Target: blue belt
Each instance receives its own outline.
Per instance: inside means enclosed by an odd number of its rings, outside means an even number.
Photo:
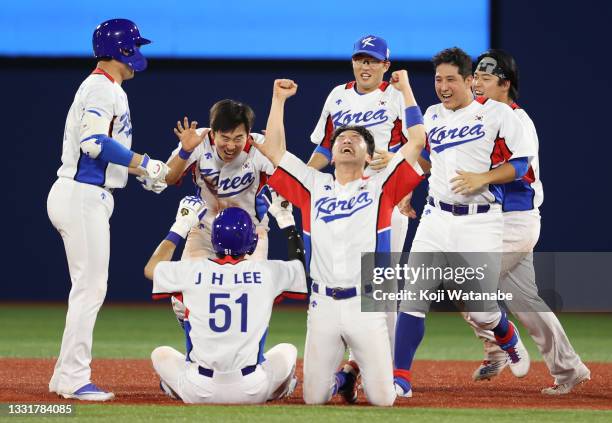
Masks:
[[[198,366],[198,370],[199,374],[207,377],[212,378],[214,374],[214,370]],[[252,373],[256,370],[257,366],[258,365],[251,365],[241,369],[242,376],[246,376]]]
[[[440,201],[436,202],[431,196],[427,198],[427,203],[434,207],[438,207],[442,210],[453,214],[454,215],[463,215],[474,214],[470,212],[470,205],[460,204],[451,204]],[[482,205],[477,205],[475,213],[487,213],[490,209],[490,205],[486,204]]]
[[[348,288],[337,287],[333,288],[325,287],[324,295],[331,297],[336,300],[352,298],[358,295],[357,289],[356,287]],[[312,286],[312,292],[319,293],[323,294],[323,292],[319,292],[320,288],[319,284],[313,281]],[[365,293],[369,293],[372,292],[372,285],[366,285],[364,289]]]

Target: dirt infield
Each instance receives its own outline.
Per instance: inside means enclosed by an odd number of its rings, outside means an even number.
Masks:
[[[576,389],[575,393],[559,397],[548,397],[540,393],[541,388],[549,385],[551,380],[542,362],[533,363],[530,373],[525,379],[517,380],[508,369],[499,377],[492,381],[472,382],[470,376],[477,363],[462,361],[417,361],[413,373],[415,378],[414,398],[396,400],[396,406],[455,408],[561,408],[612,409],[612,363],[588,363],[592,373],[592,380]],[[148,360],[99,359],[93,362],[93,379],[100,386],[113,391],[117,397],[112,403],[135,404],[178,404],[162,394],[159,388],[159,382]],[[13,402],[66,402],[48,391],[47,384],[52,372],[54,361],[50,359],[26,359],[0,358],[0,403]],[[303,404],[300,384],[291,399],[275,402],[279,404]],[[361,392],[359,404],[367,404]],[[298,377],[303,372],[299,362]],[[331,402],[341,404],[340,400],[335,399]]]

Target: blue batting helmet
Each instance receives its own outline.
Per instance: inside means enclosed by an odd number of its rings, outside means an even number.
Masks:
[[[142,71],[146,69],[147,65],[147,59],[138,51],[141,45],[149,44],[151,41],[142,37],[135,23],[126,19],[111,19],[100,24],[93,33],[93,44],[94,56],[99,59],[104,58],[111,58],[119,61],[127,65],[135,71]]]
[[[212,236],[211,236],[213,248],[216,254],[223,255],[239,256],[253,253],[258,241],[258,237],[255,226],[249,214],[243,209],[236,207],[231,207],[223,210],[218,214],[212,224]]]

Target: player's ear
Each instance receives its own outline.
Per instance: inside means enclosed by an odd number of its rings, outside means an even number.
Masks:
[[[391,64],[392,63],[388,60],[384,62],[384,72],[387,72],[389,69]]]

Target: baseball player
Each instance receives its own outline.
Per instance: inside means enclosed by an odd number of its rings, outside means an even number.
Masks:
[[[590,379],[590,372],[572,347],[559,320],[538,294],[533,263],[533,249],[538,240],[540,231],[540,217],[539,208],[543,201],[543,193],[537,153],[526,174],[521,178],[504,185],[504,195],[502,206],[504,227],[502,269],[499,289],[513,294],[513,300],[506,303],[509,309],[527,329],[538,348],[554,380],[554,386],[541,390],[545,394],[556,395],[567,394],[578,384]],[[538,151],[538,139],[534,124],[525,111],[517,105],[518,89],[518,70],[514,57],[501,50],[489,50],[479,56],[474,76],[472,87],[475,95],[489,98],[510,105],[523,124],[525,139]],[[485,343],[485,359],[473,374],[474,380],[490,379],[501,373],[508,363],[507,357],[495,342],[492,332],[475,327],[475,332]],[[474,175],[472,179],[477,181],[480,175]]]
[[[501,210],[503,195],[497,184],[512,182],[526,174],[530,157],[535,157],[535,148],[524,140],[522,123],[508,105],[492,100],[483,99],[474,100],[471,90],[472,76],[471,58],[459,48],[450,48],[442,51],[432,58],[435,69],[435,91],[441,103],[429,107],[424,118],[431,164],[427,203],[412,245],[409,264],[417,268],[424,252],[430,256],[443,252],[445,257],[454,257],[473,269],[483,265],[487,270],[482,287],[488,292],[497,289],[501,262],[503,222]],[[401,301],[396,333],[394,382],[397,394],[406,397],[413,396],[410,371],[415,353],[424,335],[425,314],[429,308],[429,302]],[[529,369],[529,357],[514,326],[500,310],[496,301],[478,302],[478,309],[468,309],[469,317],[479,328],[492,330],[496,343],[506,352],[512,372],[518,377],[524,377]],[[412,286],[417,294],[428,288],[435,289],[440,281],[426,279],[421,274]],[[472,175],[491,170],[486,178],[480,179],[476,187]]]
[[[309,167],[295,156],[286,151],[283,118],[285,100],[297,92],[297,85],[291,80],[276,80],[274,86],[272,104],[267,126],[265,143],[256,146],[277,167],[269,182],[270,186],[301,210],[307,262],[312,282],[304,360],[304,399],[307,404],[321,404],[327,402],[343,382],[337,380],[335,372],[343,357],[346,345],[351,349],[361,371],[363,388],[371,404],[390,407],[395,399],[392,377],[392,359],[385,312],[361,312],[360,272],[362,252],[390,252],[391,215],[396,204],[411,191],[423,179],[416,161],[425,142],[422,117],[411,90],[406,71],[393,72],[392,85],[403,93],[406,109],[409,140],[382,171],[370,176],[364,176],[365,165],[372,160],[375,144],[371,134],[364,126],[347,126],[336,129],[330,139],[331,158],[335,165],[334,175],[321,172]]]
[[[177,124],[175,132],[180,141],[179,145],[173,152],[167,162],[171,170],[166,177],[166,182],[171,185],[179,182],[188,169],[193,168],[194,181],[197,186],[196,195],[201,197],[208,205],[210,209],[199,226],[193,228],[188,235],[182,259],[196,259],[214,256],[214,252],[210,243],[210,229],[213,218],[221,210],[230,206],[238,206],[249,212],[257,227],[259,241],[253,259],[267,259],[268,247],[267,239],[268,221],[263,195],[267,189],[266,184],[268,177],[273,171],[273,165],[256,149],[252,149],[252,139],[264,137],[259,134],[250,134],[256,116],[248,105],[232,100],[223,100],[214,104],[210,110],[210,128],[197,129],[197,122],[189,122],[187,118]]]
[[[390,67],[390,53],[387,43],[383,38],[373,35],[365,35],[355,42],[352,55],[352,63],[355,80],[335,87],[327,97],[318,122],[310,137],[312,142],[317,145],[307,165],[319,170],[323,169],[331,160],[331,136],[336,128],[352,125],[360,125],[366,127],[375,138],[375,153],[365,172],[367,176],[375,174],[385,168],[401,146],[407,142],[407,133],[402,123],[404,110],[403,99],[400,92],[391,88],[390,83],[382,79]],[[403,215],[398,208],[394,208],[391,223],[391,251],[399,252],[403,250],[408,228],[408,217]],[[346,401],[355,402],[357,393],[354,389],[358,375],[358,367],[349,354],[349,362],[338,376],[347,380],[340,392]],[[395,331],[396,313],[389,313],[387,317],[392,350]]]
[[[266,211],[270,202],[268,188],[266,184],[268,177],[273,171],[273,166],[258,150],[251,147],[251,140],[264,138],[261,134],[250,133],[254,123],[255,114],[247,104],[227,99],[215,103],[210,110],[210,128],[197,128],[197,122],[190,122],[186,117],[182,122],[178,122],[174,131],[180,142],[167,161],[170,171],[166,177],[166,182],[171,185],[179,182],[188,170],[192,169],[197,195],[203,199],[211,210],[204,216],[200,224],[189,231],[181,259],[190,260],[214,257],[215,253],[210,240],[212,220],[219,211],[230,206],[237,206],[247,211],[256,224],[259,239],[256,250],[247,258],[260,260],[268,258],[268,219]],[[290,205],[286,212],[281,212],[278,222],[281,228],[295,227]],[[179,322],[184,319],[185,309],[180,297],[172,296],[171,301]],[[277,210],[282,199],[272,196],[275,206],[271,210]]]
[[[142,175],[152,181],[163,181],[168,170],[166,164],[131,151],[132,127],[127,97],[121,86],[122,82],[133,78],[135,72],[146,70],[147,61],[140,51],[140,47],[151,42],[140,36],[138,27],[127,19],[112,19],[99,25],[93,33],[93,52],[98,61],[96,69],[80,85],[68,114],[63,139],[62,164],[57,173],[58,178],[50,190],[47,202],[48,215],[53,225],[61,234],[66,252],[72,286],[68,302],[68,310],[60,353],[48,389],[66,398],[96,401],[111,400],[114,395],[99,388],[90,381],[92,336],[97,314],[106,294],[110,248],[109,220],[114,209],[113,190],[125,187],[129,172]]]
[[[290,344],[280,344],[263,353],[274,298],[283,291],[306,292],[306,281],[303,263],[297,260],[287,262],[266,260],[256,261],[245,260],[245,255],[254,253],[258,235],[249,213],[239,208],[231,207],[222,210],[212,223],[212,244],[217,258],[175,262],[170,261],[177,245],[200,220],[199,215],[204,204],[200,197],[186,197],[180,204],[175,222],[166,238],[160,244],[145,267],[145,276],[153,281],[153,295],[181,293],[189,312],[185,319],[188,349],[185,355],[168,346],[157,347],[151,354],[153,366],[160,378],[160,387],[170,396],[188,403],[258,403],[281,398],[291,393],[297,382],[294,375],[297,355],[297,348]]]

